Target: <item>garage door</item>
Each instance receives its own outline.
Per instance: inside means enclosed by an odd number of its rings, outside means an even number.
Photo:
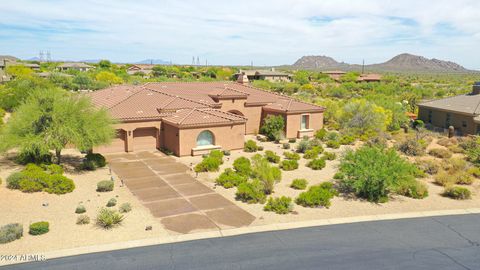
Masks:
[[[140,128],[133,131],[133,151],[150,150],[155,150],[157,145],[157,129],[155,128]]]
[[[126,150],[126,146],[125,142],[126,138],[126,132],[123,130],[117,130],[117,137],[112,140],[111,144],[104,146],[98,147],[98,152],[105,153],[125,152]]]

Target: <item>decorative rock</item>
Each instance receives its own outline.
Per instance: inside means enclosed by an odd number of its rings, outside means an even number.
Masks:
[[[150,225],[148,226],[146,226],[145,231],[151,231],[152,230],[152,226]]]
[[[43,207],[48,207],[49,205],[49,203],[47,202],[43,203],[42,204]]]
[[[279,140],[279,142],[280,144],[289,143],[289,140],[287,139],[281,139],[283,140]]]

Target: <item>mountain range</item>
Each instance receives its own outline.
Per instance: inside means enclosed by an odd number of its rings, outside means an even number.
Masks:
[[[398,55],[383,63],[371,64],[363,67],[366,71],[373,71],[380,72],[378,71],[397,72],[454,72],[458,73],[467,72],[473,72],[454,62],[441,60],[433,58],[432,60],[421,56],[405,53]],[[291,67],[297,69],[324,70],[332,70],[336,69],[348,71],[361,71],[362,69],[362,65],[339,62],[332,58],[327,56],[303,56],[294,63]]]

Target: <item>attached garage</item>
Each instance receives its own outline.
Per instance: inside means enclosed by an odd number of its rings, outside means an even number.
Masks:
[[[108,153],[125,152],[126,150],[126,131],[120,129],[118,130],[117,131],[117,137],[112,140],[111,144],[103,146],[101,146],[95,149],[96,152]]]
[[[157,148],[157,138],[158,130],[155,128],[138,128],[133,131],[133,151],[152,150],[156,150]]]

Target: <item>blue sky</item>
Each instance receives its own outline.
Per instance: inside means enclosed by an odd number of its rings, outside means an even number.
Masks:
[[[199,57],[202,63],[207,59],[210,64],[243,64],[268,65],[290,64],[303,55],[328,55],[339,61],[360,64],[363,58],[368,63],[376,63],[385,61],[397,54],[406,52],[432,58],[454,61],[468,68],[480,69],[480,18],[478,14],[480,2],[475,0],[438,1],[412,0],[393,1],[389,0],[361,0],[353,1],[331,0],[309,0],[220,1],[215,0],[193,1],[188,0],[166,1],[143,0],[129,1],[125,0],[83,1],[54,0],[32,1],[22,0],[0,0],[1,8],[0,33],[0,54],[8,54],[23,58],[38,56],[39,51],[50,51],[54,59],[108,59],[118,62],[132,62],[150,58],[167,60],[176,63],[190,64],[193,56]]]

